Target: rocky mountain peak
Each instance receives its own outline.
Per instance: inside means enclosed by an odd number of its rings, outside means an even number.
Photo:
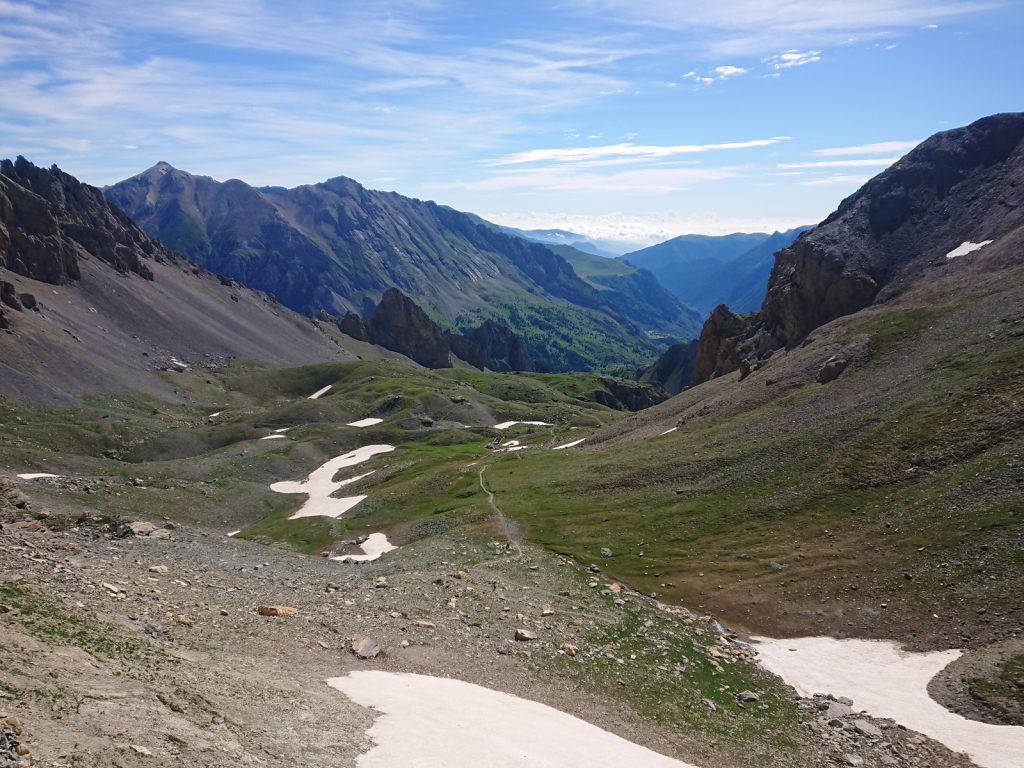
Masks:
[[[965,127],[934,135],[848,198],[825,221],[776,253],[766,298],[759,312],[740,317],[720,306],[705,324],[697,350],[694,384],[737,369],[779,348],[798,345],[814,329],[837,318],[890,299],[927,276],[929,270],[948,262],[947,255],[961,243],[994,240],[1020,225],[1024,214],[1024,112],[987,117]]]
[[[82,183],[55,166],[45,169],[34,165],[22,156],[13,161],[0,160],[0,266],[23,276],[55,284],[60,284],[80,278],[79,259],[92,257],[106,263],[123,273],[133,273],[152,280],[152,271],[145,260],[171,260],[178,258],[163,246],[153,241],[122,212],[108,203],[99,189]]]

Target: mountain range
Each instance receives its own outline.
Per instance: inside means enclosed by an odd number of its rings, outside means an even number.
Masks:
[[[692,315],[680,306],[670,321],[658,327],[645,326],[649,311],[635,316],[611,294],[579,278],[567,261],[540,243],[504,233],[474,217],[436,204],[367,189],[345,177],[290,189],[275,187],[254,188],[238,180],[220,182],[159,163],[147,171],[105,189],[103,193],[151,236],[209,269],[275,296],[281,303],[299,312],[355,313],[367,319],[387,288],[397,288],[416,302],[434,320],[450,330],[470,330],[486,320],[498,321],[522,338],[529,356],[552,370],[588,370],[649,362],[659,351],[658,338],[697,331]]]

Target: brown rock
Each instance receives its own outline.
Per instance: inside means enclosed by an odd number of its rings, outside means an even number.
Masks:
[[[292,616],[298,614],[298,609],[294,607],[277,605],[261,605],[257,607],[257,614],[264,616],[279,617]]]
[[[834,355],[827,359],[817,373],[816,379],[819,383],[824,384],[831,382],[840,376],[849,364],[847,359],[838,355]]]

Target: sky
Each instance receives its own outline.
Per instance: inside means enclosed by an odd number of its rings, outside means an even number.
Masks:
[[[337,2],[230,0],[43,1],[0,0],[0,157],[23,155],[40,166],[55,164],[92,185],[114,184],[163,160],[187,172],[260,185],[296,186],[344,175],[369,187],[437,201],[514,227],[568,229],[588,236],[646,245],[680,234],[783,229],[822,220],[850,193],[928,136],[997,112],[1024,110],[1024,89],[1018,48],[1024,37],[1024,0],[718,0],[714,3],[683,0],[385,0]]]

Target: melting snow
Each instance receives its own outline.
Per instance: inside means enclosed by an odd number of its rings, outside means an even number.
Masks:
[[[384,533],[376,532],[369,535],[366,541],[359,545],[364,553],[363,555],[347,555],[330,558],[333,560],[340,561],[365,562],[375,560],[379,558],[384,553],[392,551],[398,548],[390,543]]]
[[[368,476],[371,472],[341,481],[334,481],[334,477],[341,469],[364,462],[376,455],[395,450],[393,445],[369,445],[330,460],[314,471],[303,481],[284,481],[271,484],[271,490],[281,493],[304,493],[310,497],[298,511],[288,519],[295,519],[314,516],[339,517],[365,499],[365,495],[341,498],[335,498],[331,495],[344,486],[351,484]]]
[[[23,474],[18,474],[17,477],[24,480],[30,480],[52,478],[59,478],[59,475],[48,473],[25,473]]]
[[[358,768],[392,768],[396,766],[443,766],[447,768],[614,768],[637,765],[646,768],[692,768],[696,767],[659,754],[546,705],[453,679],[378,671],[358,671],[325,681],[361,706],[372,707],[380,713],[367,733],[376,745],[356,759]]]
[[[229,537],[233,537],[240,533],[241,529],[227,533],[228,538]]]
[[[285,435],[281,434],[274,434],[258,438],[261,440],[284,439],[285,439]]]
[[[510,427],[518,424],[542,426],[551,426],[551,424],[540,421],[507,421],[494,425],[493,429],[504,430]]]
[[[311,395],[307,399],[313,400],[318,399],[332,389],[333,385],[327,385]]]
[[[559,446],[555,446],[552,450],[559,450],[568,448],[576,446],[582,443],[587,438],[582,438]]]
[[[946,254],[946,259],[951,259],[971,253],[993,242],[993,240],[986,240],[979,243],[975,243],[970,241],[965,241],[959,246]]]
[[[384,419],[371,417],[349,423],[346,425],[349,426],[359,428],[363,428],[376,425],[382,423]]]
[[[777,674],[804,696],[817,692],[852,698],[856,707],[875,717],[888,718],[939,741],[955,752],[965,752],[982,768],[1005,768],[1017,764],[1024,752],[1024,727],[1000,726],[969,720],[946,709],[931,698],[927,690],[928,681],[962,654],[959,650],[919,653],[905,652],[893,641],[841,640],[825,637],[794,639],[754,638],[762,666]]]
[[[224,411],[219,411],[209,415],[207,418],[212,418],[210,419],[220,416],[223,412]]]
[[[659,436],[663,436],[671,433],[676,431],[679,427],[673,427],[661,433]]]

